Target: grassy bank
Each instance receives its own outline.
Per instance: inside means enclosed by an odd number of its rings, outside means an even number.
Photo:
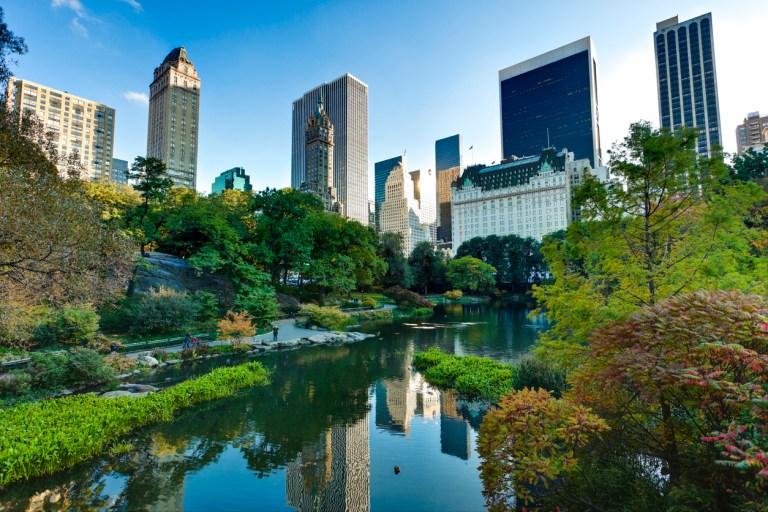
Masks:
[[[140,427],[151,423],[171,421],[176,411],[201,403],[233,395],[240,389],[268,383],[268,374],[261,364],[253,362],[234,367],[216,369],[206,375],[185,382],[157,393],[138,398],[123,397],[115,398],[104,398],[92,395],[80,395],[22,405],[0,412],[0,488],[10,483],[54,473],[101,454],[121,437]]]
[[[513,389],[529,388],[533,389],[542,388],[552,392],[558,397],[567,387],[565,375],[555,370],[540,360],[528,355],[524,356],[511,364],[501,363],[488,358],[469,356],[458,356],[444,353],[434,348],[424,352],[414,354],[412,365],[422,373],[429,383],[439,387],[454,389],[468,398],[479,398],[497,402],[504,394]]]

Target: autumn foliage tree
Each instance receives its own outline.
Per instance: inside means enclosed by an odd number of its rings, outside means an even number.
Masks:
[[[653,456],[659,460],[673,487],[684,483],[715,492],[715,506],[720,507],[731,499],[727,491],[737,489],[744,499],[756,498],[755,488],[766,484],[768,477],[766,470],[768,377],[768,305],[761,297],[734,292],[694,292],[675,297],[643,309],[626,320],[598,329],[591,338],[587,361],[573,375],[569,399],[591,408],[613,426],[614,441],[625,449]],[[708,468],[702,477],[701,467]]]
[[[239,345],[243,338],[254,336],[257,331],[253,324],[252,317],[245,311],[236,312],[228,311],[224,318],[220,319],[217,324],[219,333],[219,339],[231,339],[235,345]]]
[[[536,506],[537,499],[552,486],[556,486],[559,478],[577,465],[579,452],[588,449],[591,442],[608,429],[606,422],[582,406],[566,400],[554,398],[548,391],[541,389],[535,390],[527,389],[514,391],[504,396],[498,406],[486,415],[483,422],[478,443],[478,452],[483,459],[480,467],[487,507],[493,511],[512,510],[515,500],[524,506]]]

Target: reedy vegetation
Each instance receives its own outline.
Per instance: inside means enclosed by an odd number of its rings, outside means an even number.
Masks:
[[[234,367],[219,368],[204,376],[186,381],[174,387],[139,398],[122,397],[104,398],[92,395],[80,395],[25,404],[0,412],[0,486],[35,477],[54,473],[101,454],[121,437],[140,427],[152,423],[173,421],[175,411],[201,403],[233,395],[242,388],[267,384],[268,374],[261,364],[253,362]]]

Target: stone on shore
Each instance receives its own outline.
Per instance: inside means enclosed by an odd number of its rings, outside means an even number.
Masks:
[[[157,359],[149,355],[142,355],[137,358],[138,363],[149,367],[155,367],[159,365],[159,363]]]

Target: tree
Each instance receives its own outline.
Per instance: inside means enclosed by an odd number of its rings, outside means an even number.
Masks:
[[[478,451],[483,460],[480,467],[487,507],[493,511],[513,510],[514,499],[526,507],[535,504],[539,493],[553,486],[562,475],[578,464],[578,455],[601,433],[609,429],[604,421],[584,407],[562,399],[556,399],[544,389],[532,390],[526,388],[519,391],[513,391],[503,397],[500,403],[486,415],[481,426]]]
[[[469,256],[464,257],[455,259],[449,263],[447,271],[447,278],[451,285],[457,288],[474,292],[486,292],[494,289],[496,269],[492,266],[476,258]]]
[[[251,207],[257,218],[255,241],[260,244],[260,254],[258,258],[270,275],[274,285],[280,280],[287,281],[288,272],[303,268],[309,261],[312,245],[310,224],[305,220],[310,213],[322,211],[322,203],[319,198],[313,195],[286,188],[281,190],[267,189],[253,196]]]
[[[219,333],[219,340],[232,339],[234,345],[239,345],[243,338],[254,336],[256,333],[256,329],[253,324],[253,319],[246,311],[236,312],[228,311],[224,318],[219,320],[217,324]]]
[[[428,294],[430,288],[443,287],[445,279],[445,263],[442,255],[442,251],[436,251],[434,245],[430,242],[420,242],[415,246],[408,259],[413,287],[423,291],[423,294]]]
[[[723,185],[722,180],[727,170],[720,155],[710,158],[699,158],[695,151],[697,131],[685,128],[673,133],[655,130],[646,122],[631,125],[629,135],[611,151],[611,168],[616,180],[605,185],[588,174],[583,185],[576,190],[576,202],[580,207],[583,221],[571,224],[563,241],[551,237],[542,251],[555,280],[554,284],[535,288],[534,294],[542,306],[540,310],[554,322],[553,328],[539,337],[539,353],[566,367],[577,365],[593,329],[610,321],[623,318],[644,306],[652,306],[662,299],[698,288],[734,288],[757,291],[765,282],[756,276],[765,271],[765,261],[755,250],[752,240],[760,237],[743,225],[747,208],[761,196],[754,185]]]
[[[491,265],[497,269],[496,279],[498,287],[520,287],[527,288],[531,275],[541,270],[542,266],[541,243],[530,237],[524,239],[515,235],[508,235],[501,237],[494,235],[486,237],[476,237],[466,241],[459,247],[456,253],[456,257],[473,256]]]
[[[5,300],[31,305],[46,301],[54,304],[75,303],[101,303],[123,288],[133,259],[130,249],[131,240],[115,227],[103,221],[100,209],[85,193],[83,184],[78,178],[62,179],[54,163],[56,156],[40,122],[26,116],[20,117],[2,105],[0,109],[0,295]]]
[[[15,35],[8,27],[4,21],[4,10],[0,6],[0,92],[0,100],[5,100],[5,92],[7,83],[11,75],[10,69],[8,65],[9,63],[18,63],[9,56],[13,55],[23,55],[27,53],[28,49],[23,38]]]
[[[692,485],[715,492],[719,510],[736,496],[757,498],[754,489],[750,489],[753,479],[768,484],[768,474],[764,473],[767,445],[764,434],[768,426],[765,404],[768,381],[768,330],[765,326],[768,305],[761,297],[734,292],[697,292],[680,295],[644,308],[627,319],[599,328],[591,338],[586,362],[574,373],[569,398],[585,406],[591,407],[614,426],[614,445],[633,452],[647,454],[663,462],[663,468],[673,486]],[[721,444],[730,461],[751,462],[730,467],[715,464],[719,454],[706,443]],[[739,489],[732,496],[728,489]]]
[[[142,256],[146,255],[145,250],[146,246],[157,241],[159,231],[167,218],[161,207],[167,198],[173,184],[172,180],[167,175],[166,165],[159,159],[151,157],[142,157],[138,156],[135,160],[129,173],[129,179],[137,181],[133,188],[140,192],[142,202],[137,207],[130,221],[130,227],[134,229],[134,234],[139,241]]]
[[[734,179],[746,182],[750,181],[759,182],[757,181],[768,179],[768,150],[757,151],[751,147],[741,155],[734,156],[733,161],[733,167],[731,175]]]
[[[387,288],[397,286],[404,288],[408,288],[411,283],[409,268],[407,260],[404,253],[402,233],[385,232],[380,235],[379,251],[379,255],[387,265],[387,270],[381,279],[383,288]]]

